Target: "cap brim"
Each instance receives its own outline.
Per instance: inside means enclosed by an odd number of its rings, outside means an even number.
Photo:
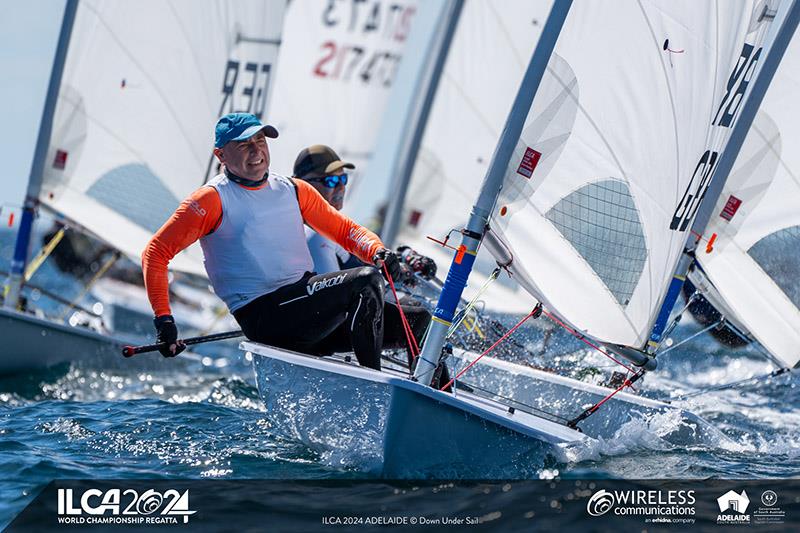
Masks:
[[[246,129],[240,135],[230,141],[235,141],[237,142],[246,140],[250,138],[261,131],[263,131],[266,137],[272,138],[276,138],[279,136],[277,129],[270,125],[256,125]]]
[[[339,160],[330,163],[326,166],[325,170],[326,174],[329,174],[343,168],[351,169],[355,169],[355,166],[351,163]]]

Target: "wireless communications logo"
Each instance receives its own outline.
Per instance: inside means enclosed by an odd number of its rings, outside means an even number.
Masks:
[[[593,516],[601,516],[608,512],[614,506],[614,498],[613,494],[605,490],[600,490],[591,497],[587,503],[587,512]]]
[[[645,517],[647,523],[693,523],[695,512],[695,496],[693,490],[633,490],[609,491],[602,489],[592,495],[587,502],[586,510],[589,515],[597,517],[610,513],[617,516],[634,516]]]
[[[88,489],[78,496],[74,493],[74,489],[60,489],[58,491],[58,524],[133,524],[162,525],[179,524],[179,517],[185,525],[189,520],[189,516],[197,512],[189,509],[189,489],[181,493],[173,488],[160,493],[151,488],[140,494],[135,489],[111,489],[104,491],[97,489]]]

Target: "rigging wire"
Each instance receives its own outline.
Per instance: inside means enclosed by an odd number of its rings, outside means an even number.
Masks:
[[[680,401],[707,393],[734,388],[747,383],[763,379],[767,379],[781,375],[790,372],[790,369],[783,367],[765,375],[755,376],[736,381],[702,389],[693,392],[678,396],[669,400],[669,402]]]
[[[670,347],[658,354],[658,355],[662,357],[669,352],[677,348],[699,336],[715,328],[724,323],[724,319],[720,319],[703,329],[693,334]]]
[[[481,387],[470,382],[462,382],[464,381],[458,383],[459,386],[465,386],[471,389],[478,390],[506,402],[513,403],[523,407],[522,412],[534,411],[539,414],[543,414],[551,418],[551,421],[565,425],[569,422],[570,419],[526,403],[514,398],[502,395],[497,392]]]
[[[479,300],[489,287],[493,281],[495,281],[500,272],[500,268],[498,266],[490,275],[472,299],[459,313],[459,316],[455,322],[451,325],[446,335],[446,338],[450,338],[467,317]],[[475,320],[474,324],[477,324],[477,320]]]
[[[549,318],[559,325],[579,340],[598,351],[606,357],[625,369],[632,374],[636,374],[637,372],[614,357],[594,343],[590,341],[583,335],[566,324],[559,319],[553,314],[541,308],[541,312],[545,314]]]
[[[626,378],[622,384],[615,390],[609,394],[600,401],[584,411],[579,415],[567,423],[567,426],[573,429],[578,429],[577,424],[593,414],[604,404],[625,388],[629,387],[633,388],[632,385],[643,376],[645,371],[641,370],[640,372],[634,374],[632,378]]]
[[[492,351],[507,338],[526,322],[528,319],[541,312],[541,304],[539,304],[527,315],[523,318],[505,334],[481,354],[466,367],[462,370],[444,386],[439,389],[441,390],[445,390],[453,385],[454,382],[458,379],[473,366],[483,357]]]

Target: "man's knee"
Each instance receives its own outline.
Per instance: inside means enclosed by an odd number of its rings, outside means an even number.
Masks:
[[[353,269],[352,280],[352,286],[356,292],[360,292],[365,289],[372,289],[382,296],[383,292],[384,284],[383,278],[379,271],[373,267],[366,266]]]

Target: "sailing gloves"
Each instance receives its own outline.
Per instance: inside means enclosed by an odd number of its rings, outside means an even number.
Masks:
[[[401,263],[400,259],[396,253],[390,250],[384,248],[380,248],[373,258],[374,264],[379,267],[383,275],[386,276],[386,271],[394,282],[403,282],[408,278],[410,273],[406,271]],[[382,269],[385,264],[386,269]]]
[[[178,341],[177,334],[178,336],[177,328],[174,319],[171,315],[162,315],[154,319],[154,325],[157,332],[156,342],[160,344],[163,343],[167,345],[158,350],[164,357],[173,357],[179,354],[186,348],[183,343]]]
[[[431,258],[421,255],[411,248],[407,246],[400,246],[397,251],[401,256],[402,260],[410,267],[413,272],[417,273],[426,280],[430,280],[436,275],[437,269],[436,263]]]

